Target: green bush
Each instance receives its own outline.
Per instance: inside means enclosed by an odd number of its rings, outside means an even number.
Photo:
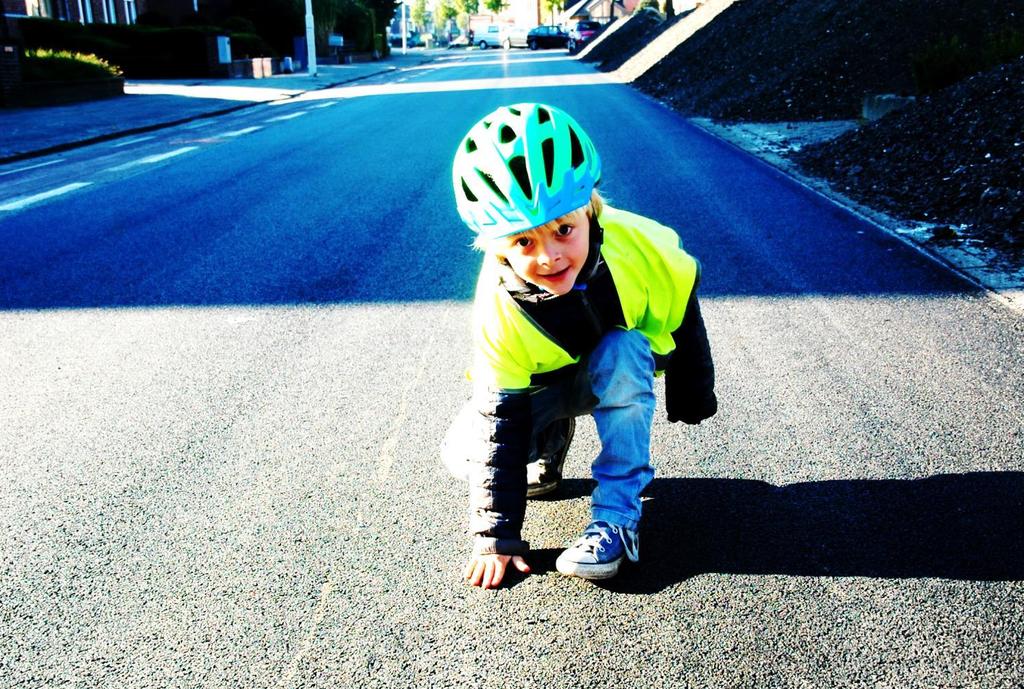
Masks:
[[[369,11],[360,3],[347,0],[340,4],[338,13],[337,28],[344,37],[346,49],[350,49],[357,52],[367,52],[373,50],[373,20]]]
[[[1024,54],[1024,31],[1013,28],[1006,28],[989,36],[982,48],[982,60],[986,68],[1012,61]]]
[[[969,45],[956,35],[938,38],[910,57],[918,93],[927,94],[949,86],[969,76],[1012,60],[1024,54],[1024,32],[1014,28],[1007,28],[988,35],[977,45]]]
[[[120,70],[94,55],[44,49],[25,50],[22,68],[23,79],[28,82],[49,81],[79,81],[111,78],[122,75]]]
[[[926,46],[911,58],[915,80],[919,93],[929,93],[953,84],[973,72],[971,51],[963,44],[958,36],[942,38]]]
[[[90,26],[99,37],[126,46],[117,57],[111,56],[110,60],[120,65],[128,76],[139,78],[164,78],[206,75],[208,69],[207,60],[207,36],[219,33],[216,28],[195,26],[172,28],[132,25],[106,24],[96,24]]]
[[[169,27],[173,25],[173,23],[170,17],[156,10],[149,10],[142,13],[138,19],[138,24],[143,25],[162,27]]]
[[[255,25],[249,18],[237,16],[230,16],[216,23],[233,34],[259,34]]]
[[[88,35],[88,29],[83,25],[77,23],[38,18],[25,18],[18,21],[17,26],[25,45],[29,47],[48,47],[53,44],[66,44],[80,39]]]
[[[277,57],[276,53],[262,37],[254,33],[232,33],[230,36],[232,58],[236,59],[262,57]]]
[[[660,14],[661,6],[658,0],[642,0],[634,7],[634,14],[646,9],[652,9]]]
[[[43,19],[32,18],[19,20],[18,25],[26,49],[46,49],[96,55],[114,64],[121,64],[120,59],[127,46],[98,35],[85,26],[76,23]]]
[[[208,74],[207,53],[209,36],[230,34],[233,57],[276,57],[278,53],[259,35],[249,32],[228,32],[217,26],[195,25],[170,28],[151,25],[97,24],[88,25],[44,19],[23,19],[19,23],[26,49],[45,49],[95,55],[112,65],[117,65],[126,75],[136,78],[163,78],[204,76]],[[245,19],[237,18],[231,24],[247,28],[252,23]]]

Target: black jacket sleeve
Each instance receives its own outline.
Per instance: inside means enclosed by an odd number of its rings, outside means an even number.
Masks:
[[[470,499],[470,530],[474,537],[474,550],[476,554],[496,553],[508,555],[525,554],[529,549],[529,544],[520,537],[526,505],[526,471],[532,427],[531,399],[527,392],[491,392],[478,403],[478,410],[488,421],[488,437],[484,440],[487,444],[487,452],[471,465],[469,473]]]
[[[695,290],[690,298],[683,321],[678,329],[672,333],[676,347],[665,369],[665,389],[667,417],[670,422],[682,421],[688,424],[697,424],[715,414],[717,410],[717,400],[714,390],[714,367],[705,325],[701,315]]]

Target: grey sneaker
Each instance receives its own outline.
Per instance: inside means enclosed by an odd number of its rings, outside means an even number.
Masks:
[[[595,580],[611,578],[616,575],[624,557],[634,562],[638,561],[639,537],[636,531],[602,521],[594,521],[584,531],[580,538],[556,559],[556,569],[562,574]]]
[[[557,490],[560,485],[565,458],[574,435],[575,425],[575,417],[553,422],[544,432],[544,438],[540,441],[542,453],[539,459],[527,465],[527,497],[532,498],[549,494]]]

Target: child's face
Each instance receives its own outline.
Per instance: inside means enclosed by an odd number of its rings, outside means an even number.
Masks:
[[[552,294],[563,295],[572,289],[579,273],[588,258],[590,220],[587,211],[588,207],[583,207],[546,224],[522,233],[498,240],[493,253],[506,260],[516,274],[522,279]]]

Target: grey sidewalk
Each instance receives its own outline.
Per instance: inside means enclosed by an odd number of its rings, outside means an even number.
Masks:
[[[126,82],[125,95],[120,97],[58,106],[0,109],[0,164],[50,153],[96,142],[144,132],[196,119],[218,115],[265,102],[290,98],[305,92],[331,87],[408,67],[414,67],[451,52],[441,49],[409,51],[406,56],[397,51],[384,60],[346,65],[320,65],[317,77],[312,78],[303,73],[259,79],[223,79],[143,80]]]

